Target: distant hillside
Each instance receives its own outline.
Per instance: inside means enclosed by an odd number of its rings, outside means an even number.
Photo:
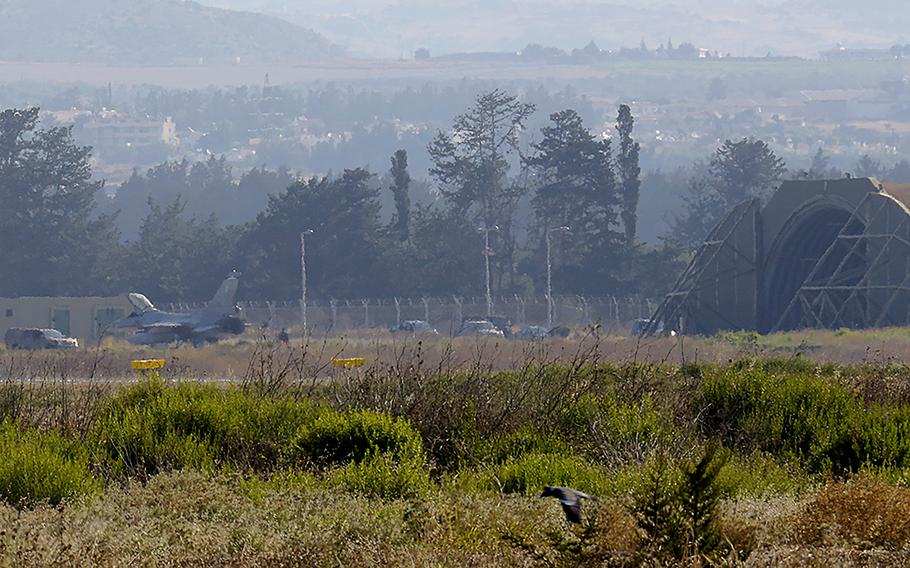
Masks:
[[[268,13],[311,27],[356,53],[394,57],[408,54],[418,47],[427,47],[434,53],[477,51],[508,51],[521,49],[530,42],[568,49],[582,46],[593,38],[601,48],[636,47],[643,39],[651,48],[671,37],[676,44],[687,41],[726,53],[741,55],[790,54],[812,57],[840,42],[852,47],[886,47],[895,42],[910,43],[910,9],[908,0],[723,0],[307,0],[199,0],[203,4]]]
[[[265,63],[324,59],[340,55],[342,51],[318,33],[271,16],[206,7],[194,2],[178,0],[0,0],[0,61],[154,64],[225,63],[235,61]]]

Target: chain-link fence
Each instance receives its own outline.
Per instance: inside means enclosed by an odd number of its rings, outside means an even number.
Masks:
[[[307,325],[314,332],[342,332],[358,329],[388,328],[408,320],[425,320],[442,333],[453,334],[459,330],[464,319],[473,316],[481,317],[488,312],[485,297],[449,297],[445,298],[406,298],[312,301],[307,304]],[[553,325],[573,327],[597,324],[609,332],[628,332],[634,319],[650,317],[657,305],[653,300],[642,298],[561,296],[553,298]],[[301,310],[299,302],[239,302],[246,320],[253,325],[267,326],[272,329],[295,328],[301,326]],[[547,325],[547,302],[545,297],[494,297],[494,314],[508,318],[515,326],[534,325]],[[162,308],[172,311],[185,312],[201,306],[192,304],[173,304]]]

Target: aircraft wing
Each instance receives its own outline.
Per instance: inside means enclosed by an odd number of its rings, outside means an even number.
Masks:
[[[207,333],[213,331],[219,330],[221,328],[216,325],[210,325],[206,326],[192,328],[192,333]]]
[[[140,329],[165,330],[172,330],[185,329],[190,327],[185,324],[181,323],[159,322],[159,323],[140,325]]]

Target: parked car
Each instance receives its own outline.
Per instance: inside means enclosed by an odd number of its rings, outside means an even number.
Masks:
[[[508,338],[512,336],[512,322],[506,316],[479,316],[475,315],[471,316],[463,317],[462,326],[469,321],[487,321],[491,323],[500,331],[501,331],[504,337]]]
[[[389,331],[392,333],[402,333],[419,334],[438,335],[438,331],[427,322],[422,320],[407,320],[395,326],[391,327]]]
[[[540,326],[535,326],[527,326],[523,328],[515,335],[517,339],[534,340],[543,339],[549,336],[547,328]]]
[[[470,336],[481,337],[494,337],[505,338],[505,333],[501,330],[490,321],[486,320],[466,320],[463,324],[461,329],[456,333],[456,337],[466,337]]]
[[[545,327],[531,325],[523,328],[516,334],[516,338],[521,339],[542,339],[550,337],[558,337],[565,338],[569,336],[572,331],[567,327],[561,326],[557,326],[549,329]]]
[[[556,326],[548,331],[548,336],[553,337],[568,338],[571,333],[571,329],[567,327],[563,326]]]
[[[78,348],[78,343],[77,339],[64,336],[60,331],[53,329],[25,328],[10,328],[5,335],[5,343],[8,348],[13,349],[25,349],[29,350],[50,349],[74,349]]]

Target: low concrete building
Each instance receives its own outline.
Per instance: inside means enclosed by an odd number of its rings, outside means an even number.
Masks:
[[[0,298],[0,336],[12,327],[35,328],[53,328],[69,336],[76,337],[84,345],[99,339],[109,324],[129,314],[132,308],[125,296],[118,297],[83,297],[79,298],[51,297]]]

